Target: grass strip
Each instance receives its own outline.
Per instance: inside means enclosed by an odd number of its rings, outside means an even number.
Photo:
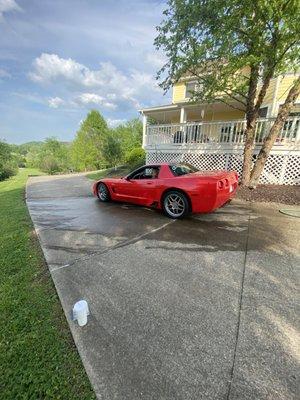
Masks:
[[[17,176],[0,183],[0,337],[0,398],[6,400],[15,399],[95,399],[95,396],[75,346],[64,315],[54,286],[34,231],[24,198],[25,186],[28,176],[40,174],[37,170],[29,169],[21,169]]]

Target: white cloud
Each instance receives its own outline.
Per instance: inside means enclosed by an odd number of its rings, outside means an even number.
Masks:
[[[92,104],[94,104],[102,106],[106,108],[113,109],[117,108],[116,107],[116,105],[108,101],[107,101],[101,96],[97,94],[93,93],[82,93],[81,95],[76,98],[77,103],[85,105]]]
[[[153,52],[150,52],[146,53],[145,58],[146,63],[147,63],[153,67],[157,70],[161,69],[166,62],[167,62],[167,58],[162,54],[157,51]]]
[[[125,123],[128,121],[125,119],[112,119],[108,118],[107,121],[108,125],[112,128],[116,128],[115,127]]]
[[[5,70],[4,69],[0,69],[0,79],[5,78],[10,78],[11,76],[11,74]]]
[[[55,97],[48,99],[48,101],[49,107],[53,108],[57,108],[65,104],[65,101],[59,97]]]
[[[65,89],[69,92],[78,94],[73,99],[78,105],[95,104],[112,109],[120,105],[124,108],[129,107],[137,109],[143,104],[148,103],[149,96],[150,98],[161,96],[161,92],[154,78],[151,74],[132,69],[126,73],[121,71],[114,65],[110,62],[101,62],[98,69],[93,70],[81,64],[70,58],[66,59],[62,58],[55,54],[42,53],[40,57],[36,58],[33,63],[33,71],[29,72],[29,76],[32,80],[41,84],[54,85],[59,86],[58,90]],[[92,89],[92,92],[86,92],[86,89]]]
[[[0,0],[0,22],[2,18],[3,19],[5,13],[7,13],[13,11],[22,11],[21,7],[17,4],[15,0]]]

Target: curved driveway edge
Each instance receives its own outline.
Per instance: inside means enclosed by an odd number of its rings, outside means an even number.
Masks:
[[[157,211],[116,203],[101,204],[91,196],[91,181],[79,174],[60,176],[46,176],[30,178],[27,185],[27,204],[47,262],[75,341],[85,367],[99,399],[195,400],[204,399],[296,399],[299,352],[298,320],[296,311],[297,281],[299,220],[279,213],[275,206],[261,206],[257,207],[236,201],[212,214],[194,216],[180,221],[169,220]],[[80,298],[88,301],[91,313],[87,325],[81,329],[70,319],[72,305]]]

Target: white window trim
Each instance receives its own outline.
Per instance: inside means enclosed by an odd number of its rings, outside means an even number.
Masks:
[[[189,84],[193,84],[194,82],[195,86],[195,90],[197,90],[196,87],[198,84],[198,88],[201,84],[196,80],[193,80],[185,82],[185,99],[187,100],[191,99],[191,97],[187,97],[187,85]]]

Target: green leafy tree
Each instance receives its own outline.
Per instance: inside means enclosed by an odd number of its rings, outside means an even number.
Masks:
[[[112,131],[110,132],[109,132],[104,142],[102,149],[103,158],[104,158],[108,166],[116,166],[121,163],[122,157],[122,147],[121,142],[119,137],[114,134],[116,132]]]
[[[271,148],[300,91],[300,79],[296,79],[278,116],[262,148],[256,163],[251,172],[251,165],[254,143],[256,121],[271,79],[281,74],[299,69],[300,53],[300,4],[299,0],[194,0],[168,0],[168,7],[164,13],[165,19],[157,29],[159,33],[155,41],[157,48],[163,49],[167,57],[167,62],[158,74],[162,87],[167,90],[184,75],[193,75],[199,83],[197,91],[193,93],[194,100],[211,102],[220,101],[245,112],[247,121],[242,183],[248,185],[255,186]]]
[[[103,145],[101,148],[103,158],[107,166],[115,166],[122,163],[126,162],[126,158],[129,152],[134,148],[141,147],[142,139],[142,122],[138,119],[133,119],[112,129],[109,129],[108,133],[104,140]]]
[[[123,161],[125,156],[128,152],[134,148],[141,146],[142,142],[142,135],[143,129],[141,121],[138,119],[132,119],[124,124],[120,125],[113,130],[115,136],[118,137],[121,143],[123,155]]]
[[[27,142],[19,145],[15,145],[15,147],[14,151],[19,153],[21,155],[26,157],[28,153],[40,149],[43,144],[43,142],[41,141],[34,141],[30,142]]]
[[[4,141],[0,141],[0,181],[8,178],[11,176],[15,175],[17,172],[17,161],[15,157],[13,156],[12,151],[12,147]]]
[[[69,153],[67,145],[59,141],[55,138],[47,138],[42,148],[41,154],[40,165],[41,169],[46,171],[50,173],[64,172],[68,171],[69,167]]]
[[[144,164],[145,164],[146,156],[144,149],[141,147],[137,147],[132,149],[126,154],[125,160],[127,164],[133,168],[138,167]]]
[[[72,161],[76,170],[82,171],[87,170],[98,169],[102,167],[106,162],[103,156],[103,147],[109,131],[107,124],[105,120],[98,111],[92,109],[88,114],[85,120],[81,124],[80,128],[72,145],[71,153],[72,155]]]
[[[51,137],[52,138],[47,138],[43,144],[37,148],[31,159],[29,157],[28,161],[29,165],[36,167],[47,173],[52,174],[63,172],[68,172],[70,164],[69,149],[67,144],[60,142],[55,138]]]

